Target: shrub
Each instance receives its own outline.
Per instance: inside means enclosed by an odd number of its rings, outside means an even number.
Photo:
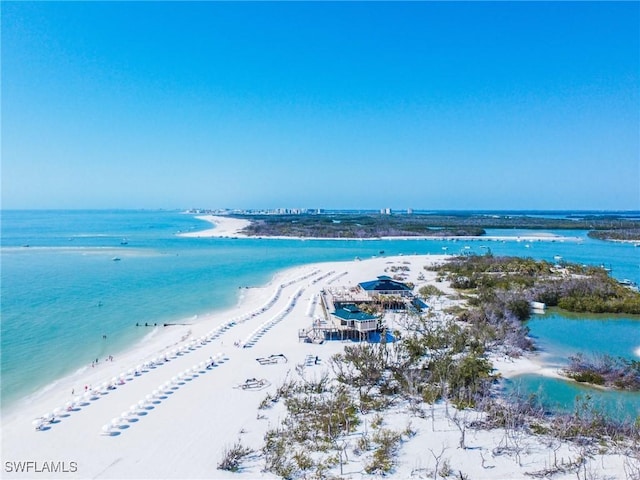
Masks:
[[[253,450],[247,447],[242,446],[239,439],[234,445],[228,448],[225,448],[223,458],[218,465],[218,469],[234,472],[239,471],[242,460],[253,452]]]

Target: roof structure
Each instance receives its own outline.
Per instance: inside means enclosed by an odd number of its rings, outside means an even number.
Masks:
[[[410,292],[412,289],[403,283],[395,281],[388,276],[379,276],[377,280],[365,282],[362,282],[358,285],[363,289],[370,292],[387,292],[391,291],[404,292]]]
[[[345,305],[340,308],[336,309],[332,314],[344,320],[367,321],[376,319],[376,316],[363,312],[355,305]]]

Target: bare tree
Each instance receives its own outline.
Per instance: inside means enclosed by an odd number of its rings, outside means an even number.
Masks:
[[[445,452],[448,448],[446,445],[442,445],[440,452],[437,455],[433,449],[429,449],[435,461],[435,465],[433,475],[434,480],[438,480],[437,479],[440,464],[443,458],[442,458]]]

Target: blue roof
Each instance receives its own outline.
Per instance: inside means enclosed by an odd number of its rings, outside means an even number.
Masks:
[[[412,302],[415,306],[420,308],[423,309],[429,308],[429,306],[420,299],[416,297],[417,298],[414,298]]]
[[[376,316],[360,311],[357,306],[353,305],[344,305],[343,307],[336,309],[333,315],[345,320],[350,320],[363,321],[372,320],[376,319]]]
[[[367,282],[363,282],[359,284],[364,290],[371,291],[411,291],[411,288],[404,284],[393,280],[387,276],[379,276],[377,280]]]

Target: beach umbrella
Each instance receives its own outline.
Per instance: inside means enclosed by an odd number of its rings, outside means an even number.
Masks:
[[[76,396],[73,401],[77,404],[81,402],[82,401],[82,397],[80,396]]]
[[[36,429],[40,429],[42,427],[43,421],[42,419],[37,419],[33,421],[32,424]]]
[[[107,425],[103,425],[102,430],[102,431],[104,434],[108,434],[110,433],[112,428],[110,424],[105,424]]]
[[[171,383],[175,384],[178,383],[179,379],[177,376],[175,376],[171,378]]]
[[[135,404],[129,407],[129,412],[132,414],[134,414],[138,409],[139,408],[137,404]]]
[[[138,407],[141,409],[143,409],[145,407],[146,403],[144,400],[140,400],[138,403]]]
[[[158,397],[160,393],[160,391],[156,389],[157,390],[153,390],[152,395],[152,397]]]
[[[59,416],[62,412],[63,409],[60,407],[58,407],[53,410],[53,415],[55,416]]]
[[[67,402],[65,406],[65,407],[67,411],[71,410],[74,406],[74,403],[72,402]]]
[[[147,403],[151,403],[153,401],[153,397],[150,393],[148,396],[147,394],[145,398],[146,402]]]
[[[128,412],[124,412],[120,415],[121,421],[125,421],[129,419],[130,415],[131,414],[127,411]]]
[[[112,427],[117,427],[120,423],[121,422],[119,418],[113,418],[110,423]]]

